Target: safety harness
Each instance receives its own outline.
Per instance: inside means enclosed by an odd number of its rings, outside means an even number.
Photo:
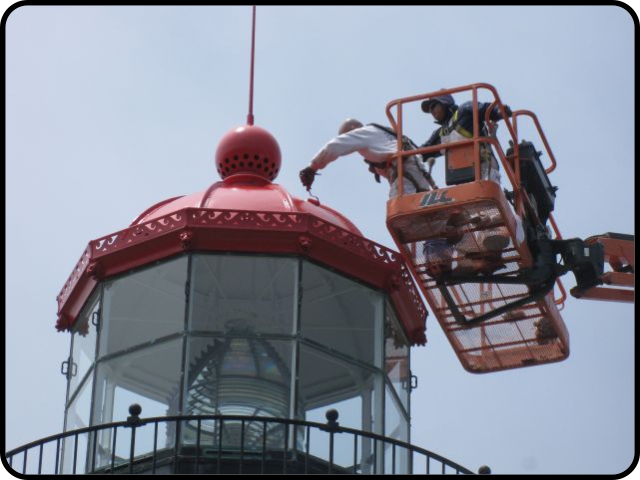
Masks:
[[[455,110],[451,120],[451,125],[441,127],[440,132],[440,136],[441,138],[455,131],[466,138],[472,138],[473,134],[461,126],[458,121],[458,114],[459,110]]]
[[[415,156],[411,156],[407,161],[413,161],[418,169],[424,176],[424,177],[431,186],[431,188],[436,189],[437,187],[429,172],[424,170]],[[420,187],[420,184],[407,169],[404,168],[403,177],[412,184],[417,192],[428,191]],[[404,151],[416,149],[419,147],[408,137],[404,135],[402,137],[402,150]],[[380,183],[380,175],[376,173],[375,168],[379,168],[379,163],[372,162],[367,159],[364,159],[365,163],[369,166],[369,171],[374,174],[374,177],[377,183]],[[384,131],[396,139],[398,134],[395,131],[388,127],[374,123],[370,123],[369,125]],[[397,170],[391,167],[390,172],[389,179],[391,183],[395,182],[397,178]],[[393,165],[393,161],[388,161],[386,165],[388,169]]]
[[[454,131],[458,132],[462,136],[466,138],[472,138],[473,134],[459,124],[458,115],[459,111],[457,108],[453,114],[451,120],[451,124],[441,127],[439,134],[442,142],[442,138],[450,134]],[[489,169],[494,168],[500,169],[499,164],[495,158],[489,144],[482,142],[480,145],[480,162],[489,162]],[[481,131],[481,136],[486,136],[487,132],[486,125],[483,125]]]

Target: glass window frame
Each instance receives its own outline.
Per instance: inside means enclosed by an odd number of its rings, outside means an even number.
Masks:
[[[195,330],[191,330],[193,291],[196,281],[193,265],[198,255],[246,257],[280,259],[290,262],[293,270],[291,304],[292,318],[291,331],[287,333],[256,333],[260,338],[292,342],[290,362],[291,366],[289,418],[301,419],[303,407],[300,402],[302,384],[300,379],[301,359],[301,349],[310,348],[336,361],[367,370],[379,379],[371,401],[376,433],[384,435],[387,421],[387,395],[393,395],[395,403],[402,407],[396,411],[410,429],[410,389],[405,403],[396,390],[397,386],[386,373],[387,346],[384,332],[387,319],[392,318],[406,343],[406,335],[388,293],[340,271],[299,255],[267,255],[263,253],[240,253],[190,252],[176,255],[112,277],[98,284],[96,293],[89,298],[83,308],[88,308],[97,294],[97,310],[99,314],[99,322],[95,342],[95,357],[82,379],[72,388],[71,381],[67,380],[67,391],[65,407],[65,431],[67,427],[68,409],[82,390],[86,382],[91,381],[90,410],[90,424],[94,425],[96,416],[97,376],[100,365],[126,355],[133,354],[181,338],[181,374],[178,387],[179,395],[177,415],[184,412],[188,343],[197,337],[210,337],[227,338],[228,334]],[[181,328],[175,332],[132,346],[105,354],[101,351],[103,327],[109,320],[104,313],[104,288],[106,283],[119,280],[142,271],[158,267],[181,258],[186,258],[185,297]],[[377,314],[381,319],[373,324],[374,364],[370,364],[350,355],[314,341],[302,335],[304,320],[302,306],[304,291],[305,263],[336,276],[342,281],[348,281],[377,296],[381,307]],[[70,356],[72,360],[77,336],[72,334],[70,345]],[[410,347],[407,351],[407,363],[410,368]],[[111,419],[121,417],[123,412],[117,412],[118,416]]]
[[[386,304],[389,296],[384,290],[378,289],[356,278],[328,266],[306,258],[301,257],[300,276],[300,282],[299,286],[301,299],[299,303],[299,311],[298,315],[300,324],[298,336],[308,344],[324,350],[338,356],[345,356],[355,363],[362,363],[382,370],[384,365],[384,337],[382,331],[386,314]],[[349,282],[359,289],[364,293],[372,295],[376,297],[372,303],[379,303],[372,308],[378,309],[377,316],[373,320],[372,330],[373,336],[372,342],[373,346],[372,361],[371,363],[343,349],[332,348],[332,346],[322,342],[310,335],[306,335],[304,331],[303,305],[305,300],[305,294],[304,290],[305,284],[305,274],[310,271],[305,269],[305,264],[315,269],[319,269],[325,273],[333,275],[341,282]]]
[[[297,301],[299,277],[299,267],[300,257],[293,255],[269,255],[262,253],[240,253],[236,254],[209,252],[195,252],[191,255],[192,265],[189,275],[189,292],[187,322],[185,329],[188,334],[205,335],[211,334],[223,336],[230,332],[217,328],[199,328],[195,321],[198,294],[196,290],[199,286],[198,269],[199,265],[208,265],[201,260],[211,259],[218,260],[229,260],[240,259],[244,261],[249,260],[254,260],[256,266],[261,259],[269,262],[282,261],[282,267],[277,270],[274,278],[277,278],[287,265],[291,268],[292,274],[290,286],[292,301],[289,306],[290,311],[283,325],[288,328],[268,332],[260,331],[260,335],[279,335],[291,337],[296,335],[298,327],[296,323],[297,317]]]
[[[102,303],[102,285],[99,285],[85,303],[71,333],[71,342],[68,379],[67,398],[66,404],[69,405],[73,400],[82,385],[92,373],[96,363],[99,332],[99,326]],[[82,368],[78,358],[80,354],[76,349],[79,345],[78,331],[84,317],[86,317],[89,330],[88,335],[93,336],[93,358],[90,359],[86,368]],[[98,321],[98,325],[93,324],[95,312],[97,313]],[[87,309],[91,309],[91,313],[87,316]]]
[[[126,354],[144,347],[153,345],[177,334],[182,334],[186,331],[187,309],[189,301],[188,288],[190,276],[191,262],[191,254],[186,254],[182,253],[155,262],[145,266],[129,270],[123,273],[109,278],[102,283],[101,319],[98,333],[97,354],[98,360],[109,359],[119,355]],[[108,346],[106,346],[104,336],[107,335],[106,329],[114,328],[113,319],[108,317],[111,315],[111,305],[108,304],[108,294],[107,289],[117,282],[125,280],[145,272],[149,272],[173,262],[178,262],[183,259],[185,260],[185,276],[184,287],[180,290],[184,295],[184,300],[181,320],[174,323],[181,326],[173,331],[169,331],[158,337],[148,338],[136,343],[114,350],[108,350]]]
[[[407,376],[404,380],[400,378],[396,381],[388,374],[386,365],[388,356],[388,350],[385,337],[385,365],[384,369],[386,382],[391,386],[394,395],[399,403],[403,408],[405,412],[405,416],[409,417],[411,397],[412,372],[411,371],[411,346],[399,320],[395,308],[387,298],[385,316],[385,320],[391,323],[390,328],[394,329],[395,334],[400,338],[406,348],[406,360]],[[398,388],[404,389],[405,393],[398,392]],[[385,333],[387,328],[385,324]]]

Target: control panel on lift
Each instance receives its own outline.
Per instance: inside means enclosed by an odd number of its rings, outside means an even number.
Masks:
[[[542,224],[546,224],[550,214],[554,209],[557,187],[553,186],[551,183],[540,158],[543,152],[537,150],[532,142],[523,140],[519,145],[519,162],[521,185],[523,189],[529,197],[529,201]],[[515,171],[515,167],[514,163],[515,157],[514,148],[512,144],[506,152],[506,157],[510,164],[511,168]]]

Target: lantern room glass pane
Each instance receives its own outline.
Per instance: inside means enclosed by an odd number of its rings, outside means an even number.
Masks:
[[[403,331],[391,306],[388,303],[385,325],[385,371],[399,398],[405,410],[409,411],[409,397],[411,381],[411,376],[409,356],[410,348]]]
[[[263,337],[192,337],[188,341],[183,414],[191,416],[200,415],[236,415],[290,418],[293,341],[271,339]],[[200,425],[200,445],[214,445],[221,441],[225,449],[261,449],[264,435],[264,426],[262,422],[245,422],[244,428],[239,420],[225,420],[221,431],[219,421],[201,420]],[[267,430],[267,435],[264,439],[267,449],[281,450],[285,436],[284,426],[273,424]],[[198,421],[184,421],[183,426],[183,444],[194,444],[198,443]]]
[[[300,361],[298,381],[300,407],[304,415],[304,420],[323,423],[328,422],[325,415],[328,409],[336,409],[339,413],[338,423],[342,426],[382,434],[382,426],[379,422],[382,417],[382,375],[375,371],[338,358],[328,353],[306,345],[300,345]]]
[[[299,388],[298,397],[304,420],[321,423],[327,423],[326,413],[330,408],[339,412],[338,422],[340,426],[379,434],[383,434],[383,375],[378,371],[360,366],[348,361],[340,359],[327,352],[302,344],[300,348],[300,363],[298,381]],[[358,448],[354,451],[353,439],[346,436],[338,435],[339,439],[334,438],[334,462],[352,472],[354,463],[361,464],[355,468],[361,473],[374,473],[375,466],[371,463],[374,456],[375,443],[366,437],[359,437]],[[309,439],[303,439],[310,445],[310,454],[319,458],[328,458],[331,450],[330,437],[319,430],[311,429]]]
[[[94,403],[95,414],[93,424],[107,423],[126,419],[129,414],[128,407],[133,403],[139,403],[143,408],[143,416],[158,416],[177,411],[182,364],[182,337],[147,347],[98,363],[96,377],[96,397]]]
[[[397,398],[392,394],[392,390],[388,385],[385,390],[385,436],[406,442],[409,442],[409,427],[407,415],[402,406],[398,403]]]
[[[176,411],[179,403],[182,362],[183,339],[180,337],[173,340],[166,341],[100,362],[97,364],[93,425],[125,420],[129,415],[129,406],[135,402],[142,407],[141,417],[164,416]],[[109,464],[112,454],[112,429],[98,432],[98,457],[96,463],[96,468]],[[157,445],[157,449],[170,448],[175,444],[175,425],[169,422],[166,428],[160,429]],[[136,439],[136,453],[153,452],[153,438]],[[129,451],[126,446],[126,436],[116,444],[116,458],[128,459]]]
[[[384,312],[384,298],[383,294],[331,271],[308,262],[303,262],[302,277],[302,286],[303,292],[301,314],[301,334],[305,338],[358,360],[377,367],[382,368],[382,323]]]
[[[90,426],[91,400],[93,382],[93,378],[89,377],[86,381],[81,384],[77,394],[67,409],[65,427],[65,431],[67,431]]]
[[[259,337],[250,338],[236,337],[190,337],[188,341],[185,389],[185,401],[183,410],[185,415],[241,415],[289,418],[292,373],[291,366],[293,342]]]
[[[104,287],[103,306],[100,325],[100,357],[161,338],[184,330],[187,271],[187,256],[182,257],[147,268],[106,283]]]
[[[73,331],[72,346],[72,359],[73,365],[69,366],[72,376],[70,380],[69,398],[72,398],[79,384],[84,378],[89,369],[93,364],[95,360],[97,335],[97,327],[99,320],[99,307],[100,289],[98,288],[90,298],[82,310],[75,323]]]
[[[293,334],[294,290],[298,262],[296,258],[278,257],[227,255],[210,255],[202,254],[193,256],[190,313],[190,331],[215,332],[221,334]]]
[[[388,385],[385,391],[385,436],[408,443],[409,441],[409,423],[408,418],[402,406],[397,402],[397,398],[392,394],[392,390]],[[391,443],[385,443],[384,448],[385,468],[384,472],[389,474],[408,473],[410,454],[406,449],[399,447],[393,448]]]
[[[91,375],[87,380],[81,384],[75,397],[67,409],[65,423],[65,432],[90,426],[91,403],[91,399],[93,383],[93,379]],[[67,437],[63,441],[63,458],[61,463],[62,473],[72,473],[74,469],[73,458],[74,460],[74,450],[77,450],[75,468],[77,474],[84,473],[87,467],[88,434],[82,434],[77,437],[78,444],[76,447],[76,436]]]

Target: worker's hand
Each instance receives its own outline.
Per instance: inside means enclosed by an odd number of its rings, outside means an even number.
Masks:
[[[315,178],[315,176],[317,173],[312,167],[307,167],[300,171],[299,175],[301,182],[306,189],[310,190]]]

